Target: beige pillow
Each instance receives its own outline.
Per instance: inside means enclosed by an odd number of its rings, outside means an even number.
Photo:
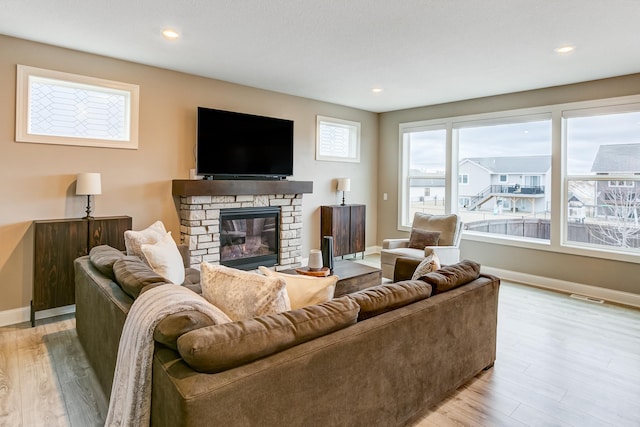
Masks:
[[[290,302],[286,290],[286,284],[283,279],[275,277],[268,277],[261,274],[254,273],[219,265],[213,265],[203,261],[201,265],[201,284],[203,296],[211,303],[219,308],[234,321],[242,320],[264,315],[274,314],[290,310]]]
[[[167,233],[164,225],[161,221],[157,221],[143,230],[136,231],[132,230],[128,230],[124,232],[125,245],[128,256],[136,256],[144,260],[144,257],[141,248],[141,244],[154,244],[163,239]]]
[[[141,248],[144,258],[148,265],[157,273],[164,277],[171,282],[179,285],[183,283],[185,279],[185,271],[182,256],[169,231],[161,240],[153,244],[142,243]]]
[[[237,322],[204,327],[184,334],[178,338],[177,344],[180,354],[186,363],[199,372],[214,373],[233,368],[344,328],[355,323],[359,312],[358,304],[346,296],[322,304]]]
[[[411,280],[418,280],[422,277],[429,273],[433,272],[441,268],[441,265],[438,257],[436,253],[432,252],[431,254],[424,258],[416,268],[412,276]]]
[[[284,279],[286,283],[286,290],[290,301],[291,309],[293,310],[311,305],[319,304],[333,299],[338,276],[318,277],[280,273],[262,266],[258,269],[265,275],[271,277],[278,277]]]

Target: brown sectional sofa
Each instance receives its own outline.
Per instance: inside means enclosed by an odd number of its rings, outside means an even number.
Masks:
[[[153,364],[151,426],[393,426],[408,425],[431,407],[495,361],[497,310],[499,278],[483,274],[468,283],[445,292],[447,280],[465,269],[461,270],[430,278],[435,290],[441,288],[440,293],[396,308],[392,303],[387,310],[370,311],[367,316],[359,316],[357,323],[237,367],[213,374],[197,372],[183,359],[178,351],[156,341]],[[76,324],[78,335],[105,393],[109,397],[116,360],[118,345],[124,322],[133,300],[112,278],[102,272],[86,256],[76,259]],[[406,280],[417,265],[416,261],[400,259],[395,280]],[[368,295],[355,295],[364,313],[367,301],[388,292],[388,288],[371,289]],[[394,287],[412,288],[410,281]]]

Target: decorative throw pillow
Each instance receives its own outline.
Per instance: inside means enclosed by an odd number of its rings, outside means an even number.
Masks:
[[[125,245],[128,256],[136,256],[144,260],[143,254],[141,250],[141,246],[143,243],[150,244],[154,244],[161,240],[167,233],[164,225],[161,221],[157,221],[145,229],[140,231],[128,230],[124,232]]]
[[[102,245],[91,248],[89,255],[91,263],[104,275],[114,280],[115,276],[113,270],[113,264],[118,260],[125,256],[122,252],[108,245]]]
[[[316,277],[281,273],[273,271],[260,265],[259,269],[265,276],[285,279],[286,285],[286,289],[292,310],[329,301],[333,298],[338,277],[334,275],[326,277]]]
[[[479,277],[481,265],[477,263],[469,260],[463,260],[461,262],[443,267],[436,272],[432,272],[425,275],[421,279],[432,286],[434,295],[445,292],[472,281]]]
[[[247,319],[259,316],[278,313],[290,310],[290,302],[286,290],[286,283],[282,278],[272,277],[219,265],[213,265],[203,261],[201,265],[201,285],[204,298],[219,308],[230,318],[235,321]]]
[[[429,256],[425,257],[416,268],[412,276],[411,280],[420,280],[424,276],[429,273],[437,270],[441,268],[441,265],[438,257],[436,253],[432,252]]]
[[[199,372],[214,373],[233,368],[339,330],[355,323],[360,307],[346,295],[322,304],[310,306],[299,309],[252,319],[206,327],[191,331],[179,337],[177,343],[180,354],[186,363]]]
[[[142,243],[140,247],[146,262],[154,271],[164,277],[171,282],[179,285],[183,283],[185,279],[185,271],[182,256],[177,246],[172,237],[171,232],[167,232],[161,240],[153,244]]]
[[[412,229],[408,247],[418,249],[423,249],[427,246],[437,246],[439,241],[440,233],[439,231],[431,231],[416,229]]]

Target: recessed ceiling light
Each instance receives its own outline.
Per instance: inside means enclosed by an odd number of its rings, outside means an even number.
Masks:
[[[567,45],[563,46],[561,46],[554,49],[555,52],[560,54],[564,54],[572,52],[575,50],[575,46]]]
[[[375,87],[377,88],[373,88],[370,90],[374,93],[379,93],[383,91],[383,90],[384,89],[380,88]]]
[[[175,30],[168,28],[166,30],[165,28],[162,32],[163,37],[168,40],[174,40],[178,38],[179,38],[180,34]]]

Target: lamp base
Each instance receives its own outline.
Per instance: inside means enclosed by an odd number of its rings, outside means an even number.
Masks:
[[[90,195],[87,195],[87,200],[86,215],[81,219],[92,219],[95,217],[91,216],[91,214]]]
[[[345,206],[345,191],[343,191],[343,193],[342,202],[340,206]]]

